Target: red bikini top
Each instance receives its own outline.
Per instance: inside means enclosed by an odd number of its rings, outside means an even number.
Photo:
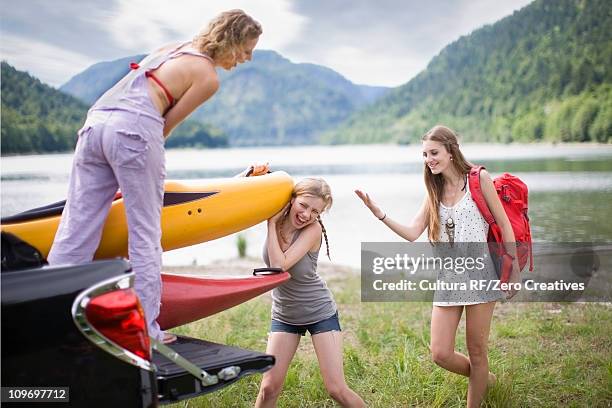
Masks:
[[[150,78],[157,84],[158,84],[163,91],[167,98],[170,105],[170,107],[174,105],[175,101],[175,99],[163,83],[150,71],[146,71],[144,75],[148,78]],[[139,64],[134,62],[133,62],[131,63],[130,64],[130,68],[134,70],[140,68]]]

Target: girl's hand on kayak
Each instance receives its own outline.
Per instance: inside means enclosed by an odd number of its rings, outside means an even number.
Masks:
[[[291,202],[289,202],[277,213],[268,220],[268,224],[272,224],[271,225],[275,224],[288,212],[290,208]]]
[[[264,163],[266,164],[254,164],[248,167],[236,176],[239,177],[250,177],[264,175],[270,172],[270,168],[269,163]]]
[[[355,190],[356,195],[357,195],[370,210],[373,214],[373,215],[379,219],[380,219],[385,215],[384,213],[376,203],[372,200],[368,194],[360,190]]]
[[[251,167],[253,170],[250,176],[257,176],[264,175],[270,172],[270,168],[269,163],[266,162],[265,164],[253,164]]]

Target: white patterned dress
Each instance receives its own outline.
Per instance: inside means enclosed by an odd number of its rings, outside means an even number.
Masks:
[[[449,243],[450,239],[445,227],[447,218],[451,217],[454,221],[454,248],[467,251],[464,256],[481,257],[486,254],[484,262],[485,266],[482,270],[472,269],[460,274],[453,271],[439,271],[438,278],[448,282],[458,283],[463,282],[469,287],[469,280],[489,281],[498,279],[493,263],[487,250],[483,251],[486,245],[489,226],[478,209],[471,195],[469,188],[469,183],[466,182],[466,192],[460,200],[452,207],[448,207],[440,203],[439,215],[440,219],[440,242]],[[456,306],[486,303],[504,299],[503,292],[496,290],[461,290],[453,291],[445,290],[435,292],[433,306]]]

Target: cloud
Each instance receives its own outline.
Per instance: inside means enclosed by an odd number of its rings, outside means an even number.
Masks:
[[[124,0],[119,4],[116,18],[109,23],[109,33],[114,37],[114,41],[129,49],[135,50],[151,49],[159,46],[165,42],[181,39],[190,40],[207,24],[209,20],[223,11],[234,8],[242,9],[262,24],[264,32],[259,44],[259,48],[276,49],[282,47],[300,31],[303,19],[299,16],[289,11],[289,4],[282,0],[254,0],[222,1],[183,0],[179,3],[160,1],[152,8],[150,0]]]
[[[532,0],[459,0],[419,1],[378,0],[374,2],[366,0],[344,0],[322,1],[294,0],[291,10],[305,18],[300,35],[279,51],[297,61],[317,62],[337,70],[357,83],[388,85],[398,85],[406,82],[424,68],[427,64],[444,46],[479,27],[496,21],[529,3]]]
[[[150,51],[166,43],[191,39],[209,20],[220,12],[232,8],[241,8],[262,23],[264,33],[257,48],[275,50],[295,62],[308,62],[328,66],[357,83],[393,86],[405,83],[420,71],[447,44],[485,24],[494,22],[526,4],[531,0],[406,0],[233,0],[183,0],[179,2],[160,0],[33,0],[19,1],[1,0],[0,29],[2,58],[53,85],[61,84],[93,63]]]
[[[96,59],[49,44],[35,40],[23,41],[22,37],[2,34],[0,45],[0,52],[3,60],[6,60],[17,69],[22,71],[26,71],[47,84],[55,87],[59,87],[69,78],[77,74],[87,67],[99,61]]]
[[[0,15],[0,32],[3,36],[13,36],[13,38],[21,38],[25,47],[29,47],[28,42],[48,44],[50,46],[64,49],[70,52],[93,58],[109,58],[125,51],[109,35],[106,24],[115,18],[117,5],[114,0],[97,1],[89,0],[55,0],[51,1],[43,0],[12,1],[2,0],[0,4],[2,11]]]
[[[150,51],[167,43],[190,40],[215,16],[221,12],[233,8],[241,8],[251,15],[263,25],[264,32],[258,48],[280,49],[299,32],[303,19],[289,11],[289,5],[286,0],[232,1],[220,1],[184,0],[177,2],[142,0],[28,0],[17,3],[7,0],[0,0],[0,5],[3,11],[0,15],[0,40],[10,42],[2,45],[2,58],[19,68],[27,70],[44,81],[56,86],[65,82],[73,75],[87,68],[92,63]],[[45,56],[36,56],[40,52]]]

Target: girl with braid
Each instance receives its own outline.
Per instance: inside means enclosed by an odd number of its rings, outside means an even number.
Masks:
[[[365,407],[364,401],[346,385],[343,369],[342,339],[337,307],[325,282],[317,273],[317,261],[323,235],[329,259],[328,238],[321,219],[321,214],[332,206],[331,190],[326,182],[319,178],[307,178],[295,184],[290,202],[278,213],[268,220],[268,231],[263,253],[264,262],[270,267],[278,267],[291,273],[291,279],[273,290],[272,319],[266,352],[276,357],[275,366],[264,374],[255,407],[274,407],[281,392],[288,369],[302,336],[310,332],[325,386],[331,397],[344,407]]]

